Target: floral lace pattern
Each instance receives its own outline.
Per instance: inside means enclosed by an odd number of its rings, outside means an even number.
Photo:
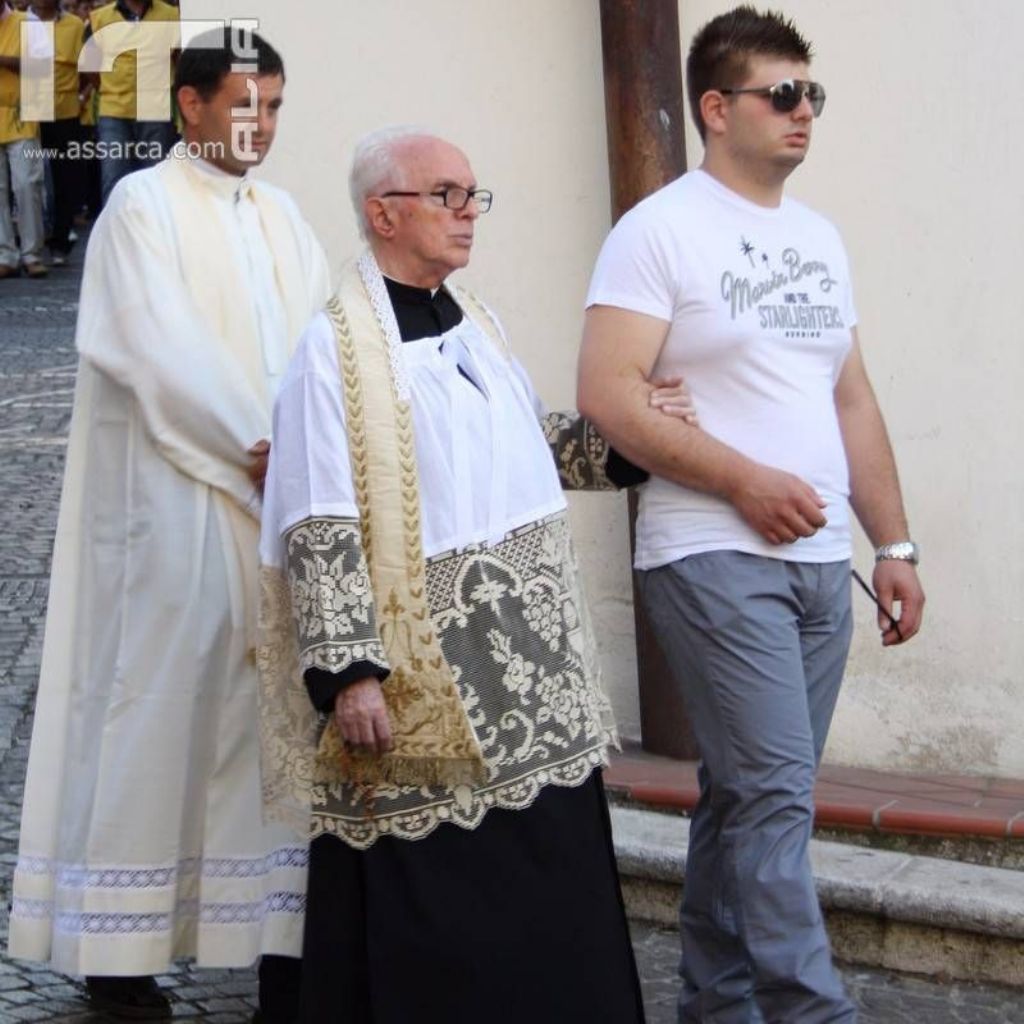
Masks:
[[[451,787],[380,785],[368,790],[343,783],[323,787],[313,805],[314,834],[334,834],[356,848],[367,848],[382,835],[419,839],[445,821],[473,829],[491,807],[518,809],[529,805],[545,785],[579,786],[606,757],[607,745],[615,741],[609,705],[587,653],[584,638],[588,621],[583,617],[567,518],[561,513],[512,531],[497,546],[478,545],[434,557],[427,561],[427,594],[432,618],[485,758],[488,776],[484,783]]]
[[[575,412],[551,412],[543,419],[542,426],[545,437],[552,451],[563,488],[570,490],[616,490],[615,486],[607,477],[606,468],[610,447],[591,422]]]
[[[389,665],[378,635],[369,573],[361,546],[359,524],[354,520],[318,518],[304,520],[289,530],[285,536],[289,586],[302,670],[314,667],[338,673],[357,661],[369,661],[385,669]]]

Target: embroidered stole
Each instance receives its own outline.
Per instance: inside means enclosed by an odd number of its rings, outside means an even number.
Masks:
[[[383,685],[395,749],[380,756],[344,752],[332,719],[323,735],[320,748],[321,761],[341,764],[348,777],[358,783],[453,786],[485,778],[482,753],[434,628],[426,595],[426,568],[423,553],[417,466],[410,402],[398,395],[391,344],[375,311],[357,263],[344,270],[339,291],[326,307],[338,345],[353,480],[360,517],[362,544],[369,569],[379,631],[392,673]]]

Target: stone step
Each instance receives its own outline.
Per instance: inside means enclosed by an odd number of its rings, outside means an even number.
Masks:
[[[996,867],[1024,869],[1024,781],[986,776],[884,771],[824,764],[819,771],[815,792],[815,825],[817,837],[906,853],[966,861]],[[699,795],[696,763],[655,755],[627,743],[605,772],[605,784],[612,800],[690,814]]]
[[[836,958],[849,963],[969,981],[984,981],[1024,987],[1024,872],[818,840],[812,840],[811,855],[816,884]],[[615,846],[627,909],[630,917],[675,927],[678,903],[685,874],[689,821],[678,815],[631,807],[611,807]]]

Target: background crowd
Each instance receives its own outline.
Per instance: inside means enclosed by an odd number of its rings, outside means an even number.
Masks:
[[[178,20],[177,3],[159,0],[0,0],[0,280],[23,274],[33,279],[47,276],[49,266],[63,266],[81,228],[95,218],[117,181],[129,172],[159,162],[179,135],[171,108],[163,121],[144,121],[137,118],[136,53],[119,55],[108,72],[79,73],[80,56],[90,38],[117,22]],[[48,122],[22,121],[20,105],[26,60],[52,55],[54,66],[54,119]]]

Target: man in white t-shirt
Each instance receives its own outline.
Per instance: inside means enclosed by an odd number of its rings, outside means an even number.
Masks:
[[[860,356],[848,265],[841,238],[828,220],[783,195],[784,182],[806,156],[814,117],[821,113],[825,90],[809,79],[810,48],[791,23],[744,5],[709,22],[694,39],[686,66],[690,103],[707,151],[702,166],[646,199],[620,220],[601,252],[592,280],[580,366],[579,408],[621,452],[653,474],[641,493],[635,554],[645,606],[682,689],[701,753],[701,798],[693,816],[682,918],[683,954],[680,1021],[850,1023],[856,1015],[832,966],[808,858],[814,779],[841,681],[851,634],[849,501],[877,551],[874,584],[882,606],[899,619],[879,613],[883,645],[905,643],[919,628],[924,600],[887,433]],[[652,373],[686,375],[701,426],[667,420],[647,407],[643,381]]]

